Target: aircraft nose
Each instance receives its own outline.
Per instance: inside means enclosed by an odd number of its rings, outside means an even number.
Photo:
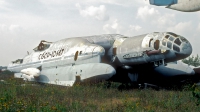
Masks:
[[[166,47],[168,48],[166,49],[168,49],[175,53],[178,60],[181,59],[188,57],[192,52],[192,47],[189,41],[185,38],[179,35],[169,32],[167,32],[162,41],[162,45]]]

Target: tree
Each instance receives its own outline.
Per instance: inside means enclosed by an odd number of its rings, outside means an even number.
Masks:
[[[187,58],[182,60],[182,62],[183,62],[189,65],[196,66],[194,67],[200,66],[200,58],[197,53],[196,57],[192,56],[191,56]]]

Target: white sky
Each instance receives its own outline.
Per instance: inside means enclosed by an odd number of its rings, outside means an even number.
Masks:
[[[183,36],[187,38],[191,43],[193,47],[193,55],[200,54],[199,46],[200,42],[200,12],[194,12],[190,13],[180,12],[160,7],[149,5],[148,0],[102,0],[98,0],[98,2],[94,0],[0,0],[0,61],[0,66],[7,66],[10,62],[19,58],[23,58],[27,53],[27,51],[32,52],[32,49],[36,47],[41,40],[45,40],[53,42],[64,38],[82,36],[98,35],[103,34],[116,33],[128,36],[134,36],[154,32],[164,32],[169,31]]]

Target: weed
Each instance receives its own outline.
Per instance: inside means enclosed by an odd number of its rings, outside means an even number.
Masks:
[[[0,112],[15,111],[41,111],[45,112],[52,111],[74,111],[72,112],[80,111],[96,111],[100,112],[113,111],[123,111],[127,112],[136,111],[145,111],[149,112],[162,111],[200,111],[200,107],[198,106],[200,103],[200,88],[195,85],[191,87],[187,86],[186,89],[180,90],[163,90],[157,91],[150,89],[144,89],[140,90],[136,89],[132,89],[119,91],[117,88],[120,84],[119,83],[109,82],[110,83],[105,82],[94,84],[90,84],[82,85],[78,84],[72,87],[59,86],[46,84],[42,85],[34,83],[34,85],[31,83],[26,83],[25,86],[19,86],[25,82],[21,81],[23,80],[15,79],[11,76],[10,77],[4,76],[0,76],[2,80],[4,80],[10,84],[0,83]]]

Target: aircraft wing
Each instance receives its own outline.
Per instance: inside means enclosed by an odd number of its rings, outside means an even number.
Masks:
[[[171,76],[186,75],[194,75],[195,73],[193,69],[188,65],[180,61],[176,61],[168,63],[164,66],[156,67],[155,70],[156,71],[165,76]]]

